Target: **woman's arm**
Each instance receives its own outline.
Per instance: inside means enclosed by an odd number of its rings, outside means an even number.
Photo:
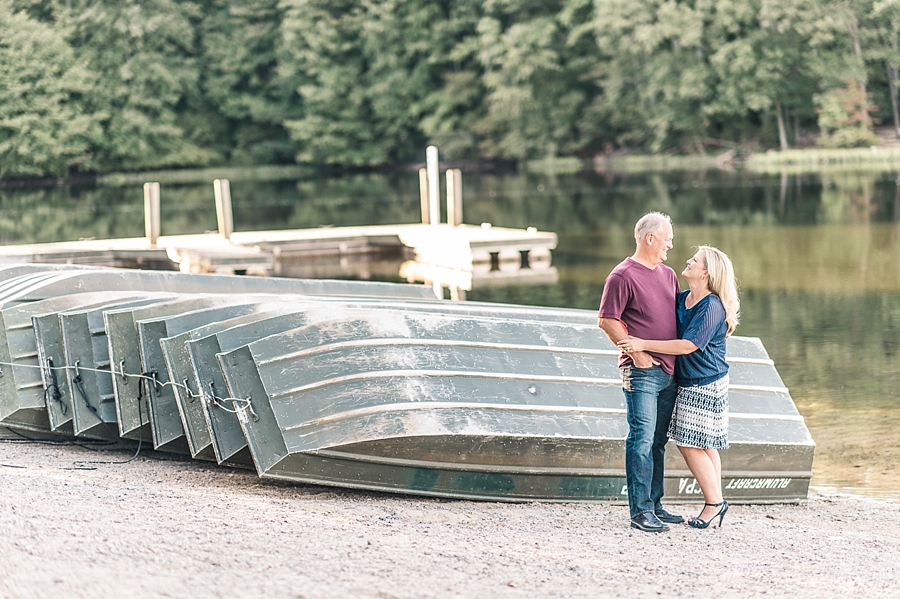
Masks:
[[[670,355],[684,355],[697,351],[698,347],[693,342],[681,339],[669,340],[646,340],[631,336],[618,342],[618,347],[626,352],[643,351],[653,352]]]
[[[628,335],[624,326],[619,320],[612,319],[599,318],[599,326],[609,338],[613,342],[628,340]],[[658,364],[654,358],[648,354],[635,350],[627,352],[638,368],[649,368],[654,365]]]

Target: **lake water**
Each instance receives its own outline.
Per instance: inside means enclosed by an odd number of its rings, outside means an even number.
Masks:
[[[464,221],[520,228],[532,226],[559,234],[559,245],[552,258],[560,278],[556,284],[473,289],[467,299],[597,309],[605,277],[615,264],[633,252],[632,224],[649,209],[670,213],[675,223],[675,246],[667,262],[679,272],[698,244],[713,244],[732,256],[741,287],[743,317],[737,335],[761,337],[805,419],[817,445],[812,484],[816,487],[895,500],[900,498],[900,280],[900,190],[894,175],[842,174],[769,175],[717,172],[614,175],[464,174]],[[299,181],[231,182],[236,229],[245,230],[415,222],[420,214],[416,174],[381,174]],[[72,239],[139,236],[143,233],[141,188],[137,186],[46,190],[0,190],[0,244]],[[216,228],[211,184],[207,185],[162,185],[162,234],[196,233]],[[367,278],[400,281],[393,264],[362,270]]]

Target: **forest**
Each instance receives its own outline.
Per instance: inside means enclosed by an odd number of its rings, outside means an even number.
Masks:
[[[900,0],[192,0],[0,0],[0,178],[53,176],[209,166],[288,164],[365,168],[421,161],[427,144],[436,144],[446,159],[515,161],[553,157],[589,157],[613,152],[682,154],[798,147],[851,147],[872,145],[875,126],[897,127],[896,83],[900,57]]]

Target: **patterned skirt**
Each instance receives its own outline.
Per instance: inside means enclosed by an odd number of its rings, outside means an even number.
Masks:
[[[711,383],[698,386],[678,387],[676,403],[667,435],[679,446],[707,449],[728,449],[728,391],[729,377],[727,375]]]

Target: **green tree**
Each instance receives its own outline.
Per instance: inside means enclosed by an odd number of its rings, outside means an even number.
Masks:
[[[709,50],[704,41],[704,26],[713,2],[706,0],[688,3],[669,0],[596,0],[593,24],[596,38],[603,59],[597,70],[602,94],[596,98],[595,112],[612,126],[618,144],[642,146],[656,152],[674,147],[684,149],[702,148],[699,143],[707,134],[708,122],[702,110],[714,93],[710,83],[712,74],[708,61]]]
[[[460,156],[473,152],[475,147],[471,126],[479,109],[483,93],[472,40],[478,15],[476,0],[460,2],[442,1],[284,0],[282,76],[296,79],[303,112],[302,117],[284,121],[293,138],[300,144],[297,161],[324,164],[370,165],[387,164],[420,158],[423,146],[430,141],[450,141],[453,151]]]
[[[596,45],[579,27],[580,21],[590,15],[590,5],[585,2],[545,2],[533,0],[498,0],[485,3],[485,15],[478,24],[479,58],[484,68],[486,115],[478,124],[478,130],[484,137],[482,152],[488,156],[524,158],[575,154],[589,146],[594,139],[595,129],[585,114],[596,91],[589,73],[600,57]]]
[[[897,82],[900,65],[900,0],[271,0],[1,0],[4,37],[0,39],[0,174],[59,174],[75,169],[126,170],[218,164],[259,164],[297,161],[317,165],[370,166],[421,160],[423,146],[436,143],[445,158],[528,159],[549,156],[588,156],[610,143],[640,151],[705,152],[708,145],[787,148],[803,127],[818,126],[822,145],[857,145],[871,142],[875,123],[892,118],[900,137]]]
[[[888,101],[883,104],[891,107],[890,118],[893,124],[895,136],[900,138],[900,109],[898,109],[898,69],[900,69],[900,0],[876,0],[872,8],[871,21],[877,29],[877,37],[876,62],[883,61],[887,86]]]
[[[199,69],[196,31],[202,14],[198,4],[173,0],[144,0],[140,2],[120,2],[113,0],[72,0],[58,12],[78,57],[96,76],[98,82],[86,102],[89,109],[102,118],[103,136],[96,149],[95,163],[104,170],[204,165],[222,157],[202,145],[203,139],[194,140],[195,128],[191,126],[199,101]]]
[[[73,51],[53,27],[35,20],[22,11],[17,11],[9,0],[0,0],[0,175],[64,175],[75,169],[83,169],[91,166],[91,149],[100,137],[100,129],[94,116],[85,110],[81,101],[93,91],[95,81],[84,67],[77,62]]]
[[[806,57],[810,38],[796,27],[803,16],[799,3],[788,0],[752,0],[745,2],[724,0],[716,3],[714,16],[705,34],[711,49],[710,64],[716,75],[715,95],[704,108],[704,113],[717,122],[721,136],[734,138],[758,132],[760,125],[775,119],[781,149],[788,148],[788,121],[791,114],[795,116],[795,138],[800,118],[815,118],[811,99],[816,90],[816,79],[812,74]]]
[[[802,5],[805,13],[804,26],[810,35],[809,61],[818,80],[819,93],[814,96],[819,116],[819,127],[822,133],[820,141],[825,146],[871,144],[873,123],[871,113],[874,109],[868,89],[869,77],[867,62],[877,55],[877,29],[871,22],[873,0],[835,0],[828,2],[805,1]]]
[[[481,155],[479,147],[482,138],[478,132],[478,123],[485,115],[485,89],[482,64],[479,60],[479,44],[477,25],[483,13],[481,0],[467,0],[447,3],[445,9],[445,17],[429,24],[432,34],[432,43],[428,61],[433,70],[432,81],[419,106],[420,113],[419,128],[427,143],[439,146],[442,156],[450,159],[477,158]]]
[[[818,106],[820,133],[819,145],[826,147],[843,147],[868,146],[877,143],[877,138],[872,131],[870,114],[873,110],[869,94],[852,78],[844,86],[816,96],[816,102]]]
[[[283,30],[286,62],[299,83],[297,89],[302,102],[303,116],[285,121],[292,138],[299,143],[298,161],[316,163],[362,165],[384,164],[411,155],[411,145],[422,140],[417,135],[417,102],[422,98],[426,48],[422,46],[421,33],[402,20],[412,11],[428,10],[412,3],[311,0],[286,0]]]
[[[297,84],[294,77],[281,75],[287,68],[282,66],[281,30],[284,11],[279,0],[211,0],[205,8],[201,31],[201,82],[206,106],[202,113],[211,143],[216,143],[219,153],[229,157],[230,162],[242,164],[264,164],[292,162],[297,148],[283,125],[283,121],[302,117],[301,103],[296,91]]]

